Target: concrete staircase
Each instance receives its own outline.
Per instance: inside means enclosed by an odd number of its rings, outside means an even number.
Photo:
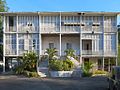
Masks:
[[[42,77],[49,77],[49,71],[48,64],[49,64],[47,59],[45,59],[41,61],[38,68],[39,69],[38,72],[39,70],[38,74]],[[75,66],[75,68],[73,70],[72,77],[82,77],[82,71],[80,65],[80,64],[77,60],[72,57],[68,57],[73,63]]]
[[[82,70],[80,66],[80,64],[75,58],[68,56],[68,57],[73,63],[75,67],[72,74],[72,77],[82,77]]]
[[[82,77],[82,71],[81,67],[77,67],[73,70],[72,77]]]
[[[48,68],[49,70],[48,65],[48,60],[45,60],[41,61],[39,66],[38,69],[39,70],[38,73],[41,77],[48,77],[49,75],[49,73]]]

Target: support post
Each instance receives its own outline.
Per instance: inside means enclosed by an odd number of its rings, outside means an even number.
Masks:
[[[80,52],[79,50],[80,54],[80,66],[82,66],[82,33],[81,26],[82,16],[80,14]]]
[[[5,72],[5,56],[3,56],[3,72]]]
[[[59,41],[60,45],[59,50],[59,54],[61,57],[61,41],[62,37],[61,32],[61,11],[60,14],[60,18],[59,16],[60,20],[60,32],[59,30],[60,34],[59,40],[60,39]]]
[[[102,69],[104,72],[104,56],[103,59],[103,65]]]
[[[19,45],[18,36],[18,14],[16,17],[16,33],[17,31],[16,36],[16,44],[17,46],[16,45],[17,56],[19,56],[19,48],[18,43]]]
[[[6,22],[5,21],[5,17],[4,15],[2,19],[3,21],[3,72],[5,72],[5,51],[6,50],[5,47],[6,49],[5,45],[6,47],[5,43],[6,45],[5,40],[5,29],[6,29],[5,24]]]
[[[60,36],[60,43],[59,54],[61,57],[61,33]]]
[[[110,73],[110,59],[109,57],[108,64],[108,70]]]

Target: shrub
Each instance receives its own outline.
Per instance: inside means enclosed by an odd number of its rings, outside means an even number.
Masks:
[[[84,77],[89,76],[87,77],[92,76],[92,72],[89,71],[92,69],[93,65],[91,62],[85,62],[84,67],[82,67],[83,72],[83,76],[86,76]]]
[[[69,60],[50,60],[49,66],[50,68],[50,70],[57,71],[68,71],[74,68],[72,67],[74,66],[72,62]]]
[[[83,77],[88,77],[92,76],[92,73],[88,72],[83,72]]]
[[[37,71],[36,73],[37,69],[36,66],[37,68],[36,64],[37,66],[37,57],[36,53],[32,52],[28,52],[30,53],[25,53],[21,59],[21,65],[15,68],[15,73],[18,74],[22,74],[29,77],[34,77],[35,76],[36,78],[37,74]]]
[[[49,60],[53,60],[53,57],[56,56],[58,51],[57,52],[56,48],[47,48],[45,53],[47,53],[49,57]]]
[[[100,70],[96,70],[95,72],[94,70],[94,74],[107,74],[107,72],[105,71]]]
[[[39,75],[38,76],[37,72],[30,72],[29,75],[29,77],[38,77]]]
[[[50,68],[50,70],[58,71],[62,71],[63,69],[63,61],[61,60],[50,60],[49,66]]]
[[[23,74],[24,75],[28,77],[38,77],[39,75],[38,76],[37,72],[24,71]]]
[[[74,55],[75,51],[72,49],[66,49],[64,52],[66,53],[66,57],[67,56],[75,57],[75,53]]]
[[[24,69],[22,65],[19,66],[15,68],[15,73],[18,74],[22,74],[24,71]]]
[[[74,65],[73,62],[67,59],[68,60],[64,60],[63,63],[63,70],[66,71],[71,71],[69,70],[73,69]]]

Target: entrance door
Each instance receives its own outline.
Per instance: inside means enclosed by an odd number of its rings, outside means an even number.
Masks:
[[[83,40],[82,43],[82,50],[92,50],[92,40]]]

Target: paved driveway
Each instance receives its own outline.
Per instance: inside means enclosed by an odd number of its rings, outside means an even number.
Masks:
[[[107,90],[107,83],[108,85],[106,78],[102,77],[98,77],[86,78],[44,78],[40,79],[28,78],[14,77],[14,76],[10,78],[1,78],[0,81],[0,90]]]

